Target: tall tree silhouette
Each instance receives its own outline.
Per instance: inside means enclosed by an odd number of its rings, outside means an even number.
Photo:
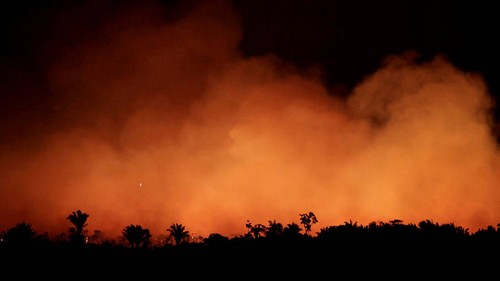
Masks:
[[[131,224],[131,225],[125,227],[122,231],[123,236],[129,243],[132,248],[146,247],[149,245],[149,241],[152,235],[150,234],[150,230],[146,228],[144,228],[140,225],[135,225]]]
[[[71,241],[82,244],[85,243],[85,238],[83,234],[83,230],[87,225],[87,220],[89,216],[89,214],[85,213],[80,210],[76,210],[78,211],[73,211],[71,214],[66,217],[74,226],[69,228],[69,237]]]
[[[182,244],[188,237],[189,239],[189,233],[182,224],[175,223],[171,225],[167,230],[174,239],[175,240],[175,244],[178,245]]]
[[[313,212],[309,212],[309,213],[298,214],[300,215],[300,220],[302,225],[304,226],[305,234],[308,235],[308,234],[311,230],[313,224],[317,223],[318,221],[314,213]]]

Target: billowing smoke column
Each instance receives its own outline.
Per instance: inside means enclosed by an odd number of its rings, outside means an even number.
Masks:
[[[126,225],[139,224],[157,234],[165,234],[171,223],[181,223],[193,234],[205,236],[215,232],[230,236],[246,233],[245,221],[266,224],[270,220],[299,223],[299,213],[314,211],[319,221],[312,230],[350,220],[363,224],[400,219],[406,224],[428,219],[442,223],[452,222],[473,230],[500,222],[500,165],[497,144],[491,134],[490,112],[493,102],[480,76],[460,71],[441,57],[419,64],[412,53],[388,58],[377,71],[359,83],[346,99],[338,98],[326,88],[317,71],[297,69],[273,56],[244,58],[237,49],[241,34],[237,17],[224,2],[210,1],[187,11],[183,17],[163,21],[157,7],[137,9],[113,16],[77,46],[65,48],[55,40],[52,44],[55,59],[46,67],[50,81],[52,118],[35,148],[16,146],[0,150],[1,230],[21,221],[31,222],[36,230],[54,235],[66,231],[70,225],[65,217],[78,208],[90,214],[87,228],[91,231],[97,229],[112,237],[118,236]]]

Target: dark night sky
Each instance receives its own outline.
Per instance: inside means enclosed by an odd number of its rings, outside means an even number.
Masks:
[[[500,24],[497,10],[492,2],[486,1],[391,1],[243,1],[238,5],[242,12],[245,31],[242,47],[248,54],[261,54],[272,52],[300,65],[319,64],[326,69],[329,86],[342,85],[350,89],[365,76],[375,71],[386,56],[412,50],[416,51],[422,56],[422,60],[427,60],[438,54],[445,55],[454,65],[463,70],[479,73],[483,76],[496,100],[499,100],[500,92],[498,81],[498,42],[495,35]],[[495,110],[496,121],[500,119],[500,110]]]
[[[365,76],[375,71],[386,56],[412,50],[417,51],[424,60],[443,53],[456,66],[463,70],[481,73],[485,79],[492,94],[498,99],[500,90],[497,80],[498,75],[497,44],[496,37],[499,17],[492,1],[321,1],[314,0],[269,1],[235,1],[235,5],[242,18],[243,36],[240,49],[248,56],[272,53],[300,66],[320,66],[326,70],[325,75],[329,86],[348,91]],[[42,126],[51,112],[44,104],[45,97],[50,94],[44,69],[46,63],[60,54],[50,49],[54,41],[58,41],[59,47],[70,49],[81,41],[90,39],[108,16],[134,3],[134,1],[107,1],[97,9],[92,8],[98,1],[24,1],[3,1],[0,18],[0,48],[1,93],[0,108],[2,121],[2,141],[9,141],[19,135],[27,134],[25,125],[37,123]],[[162,1],[168,10],[185,2],[179,1]],[[73,11],[65,17],[65,10]],[[498,120],[500,114],[497,109],[495,115]],[[81,8],[82,13],[73,13]]]
[[[464,70],[482,72],[495,92],[498,86],[494,81],[497,75],[496,62],[493,58],[497,50],[495,35],[498,24],[496,10],[491,2],[485,1],[392,1],[243,1],[238,6],[242,12],[244,25],[246,33],[242,43],[243,49],[250,54],[258,54],[273,52],[300,64],[317,63],[324,65],[331,83],[346,83],[349,87],[358,82],[362,76],[372,72],[378,68],[382,59],[389,54],[398,54],[407,50],[417,50],[425,59],[440,53],[447,55],[451,61]]]

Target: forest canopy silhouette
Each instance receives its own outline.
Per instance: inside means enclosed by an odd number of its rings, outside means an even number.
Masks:
[[[107,237],[101,230],[95,230],[92,234],[86,229],[90,214],[77,210],[70,213],[66,218],[71,224],[67,231],[50,237],[48,233],[38,233],[32,224],[25,221],[20,222],[0,232],[0,247],[27,248],[51,242],[55,245],[105,245],[122,246],[132,248],[161,248],[167,246],[175,246],[179,247],[185,244],[206,244],[227,242],[231,240],[244,240],[267,239],[273,241],[291,239],[297,243],[294,239],[324,239],[342,243],[353,239],[359,242],[372,243],[379,239],[386,242],[397,239],[419,238],[415,240],[409,240],[405,242],[414,243],[419,241],[447,243],[460,242],[466,242],[467,239],[480,241],[484,240],[494,245],[500,241],[500,223],[495,226],[490,225],[486,227],[473,231],[453,223],[443,223],[435,222],[429,219],[422,220],[417,224],[410,223],[405,225],[401,219],[394,219],[386,222],[382,221],[373,221],[366,225],[359,224],[350,220],[338,225],[328,225],[313,232],[313,228],[319,221],[313,211],[298,214],[299,223],[293,221],[286,224],[275,220],[268,220],[267,224],[261,223],[254,223],[249,220],[245,222],[246,232],[230,237],[225,236],[219,233],[210,233],[207,237],[190,235],[190,231],[181,223],[173,223],[162,233],[152,236],[150,229],[139,224],[130,224],[123,227],[121,235],[117,237]]]
[[[498,256],[490,254],[500,251],[500,225],[482,228],[474,232],[452,223],[438,223],[427,219],[415,224],[404,224],[402,220],[396,219],[386,222],[370,222],[367,226],[351,220],[339,225],[330,225],[313,232],[319,220],[313,211],[298,214],[300,223],[292,222],[285,224],[275,220],[268,220],[267,224],[246,222],[246,232],[231,238],[214,232],[205,237],[191,236],[188,228],[180,223],[173,223],[163,232],[168,235],[152,236],[148,228],[137,224],[129,224],[123,228],[121,239],[113,240],[96,230],[92,235],[84,229],[90,215],[78,209],[67,216],[71,226],[66,234],[50,238],[45,234],[39,234],[29,222],[20,222],[0,233],[0,256],[4,261],[5,273],[20,266],[31,267],[46,270],[30,272],[26,276],[40,277],[44,276],[59,277],[60,271],[49,269],[56,266],[64,269],[68,272],[82,270],[89,275],[117,277],[126,276],[156,277],[167,268],[190,268],[195,271],[187,271],[184,276],[223,276],[230,275],[234,278],[248,271],[248,264],[255,270],[268,270],[268,276],[298,276],[290,269],[314,266],[307,276],[322,276],[334,269],[349,269],[364,268],[357,276],[378,276],[370,270],[390,266],[392,274],[428,275],[426,268],[431,268],[433,277],[469,276],[477,277],[490,275],[498,262]],[[432,268],[437,264],[444,264],[437,268]]]

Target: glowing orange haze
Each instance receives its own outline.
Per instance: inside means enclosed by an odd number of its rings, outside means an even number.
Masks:
[[[500,162],[497,144],[490,133],[491,123],[489,112],[493,104],[481,77],[460,71],[441,57],[427,63],[417,64],[411,55],[389,57],[379,70],[360,82],[346,100],[338,98],[325,87],[318,70],[300,71],[273,57],[242,58],[237,48],[241,35],[237,16],[223,3],[201,7],[174,21],[162,22],[153,9],[136,10],[137,16],[117,16],[108,22],[93,39],[62,55],[48,67],[54,108],[58,118],[37,148],[2,149],[0,155],[1,231],[21,221],[29,221],[39,233],[59,234],[72,225],[64,218],[77,208],[90,214],[87,230],[101,230],[109,237],[119,236],[126,225],[138,224],[150,229],[153,235],[164,234],[171,223],[182,223],[190,233],[205,236],[215,232],[230,236],[246,233],[245,221],[267,225],[270,219],[285,224],[299,221],[299,213],[314,211],[319,221],[312,230],[350,220],[363,224],[400,219],[405,223],[416,223],[427,218],[439,223],[453,223],[474,230],[500,222]]]

